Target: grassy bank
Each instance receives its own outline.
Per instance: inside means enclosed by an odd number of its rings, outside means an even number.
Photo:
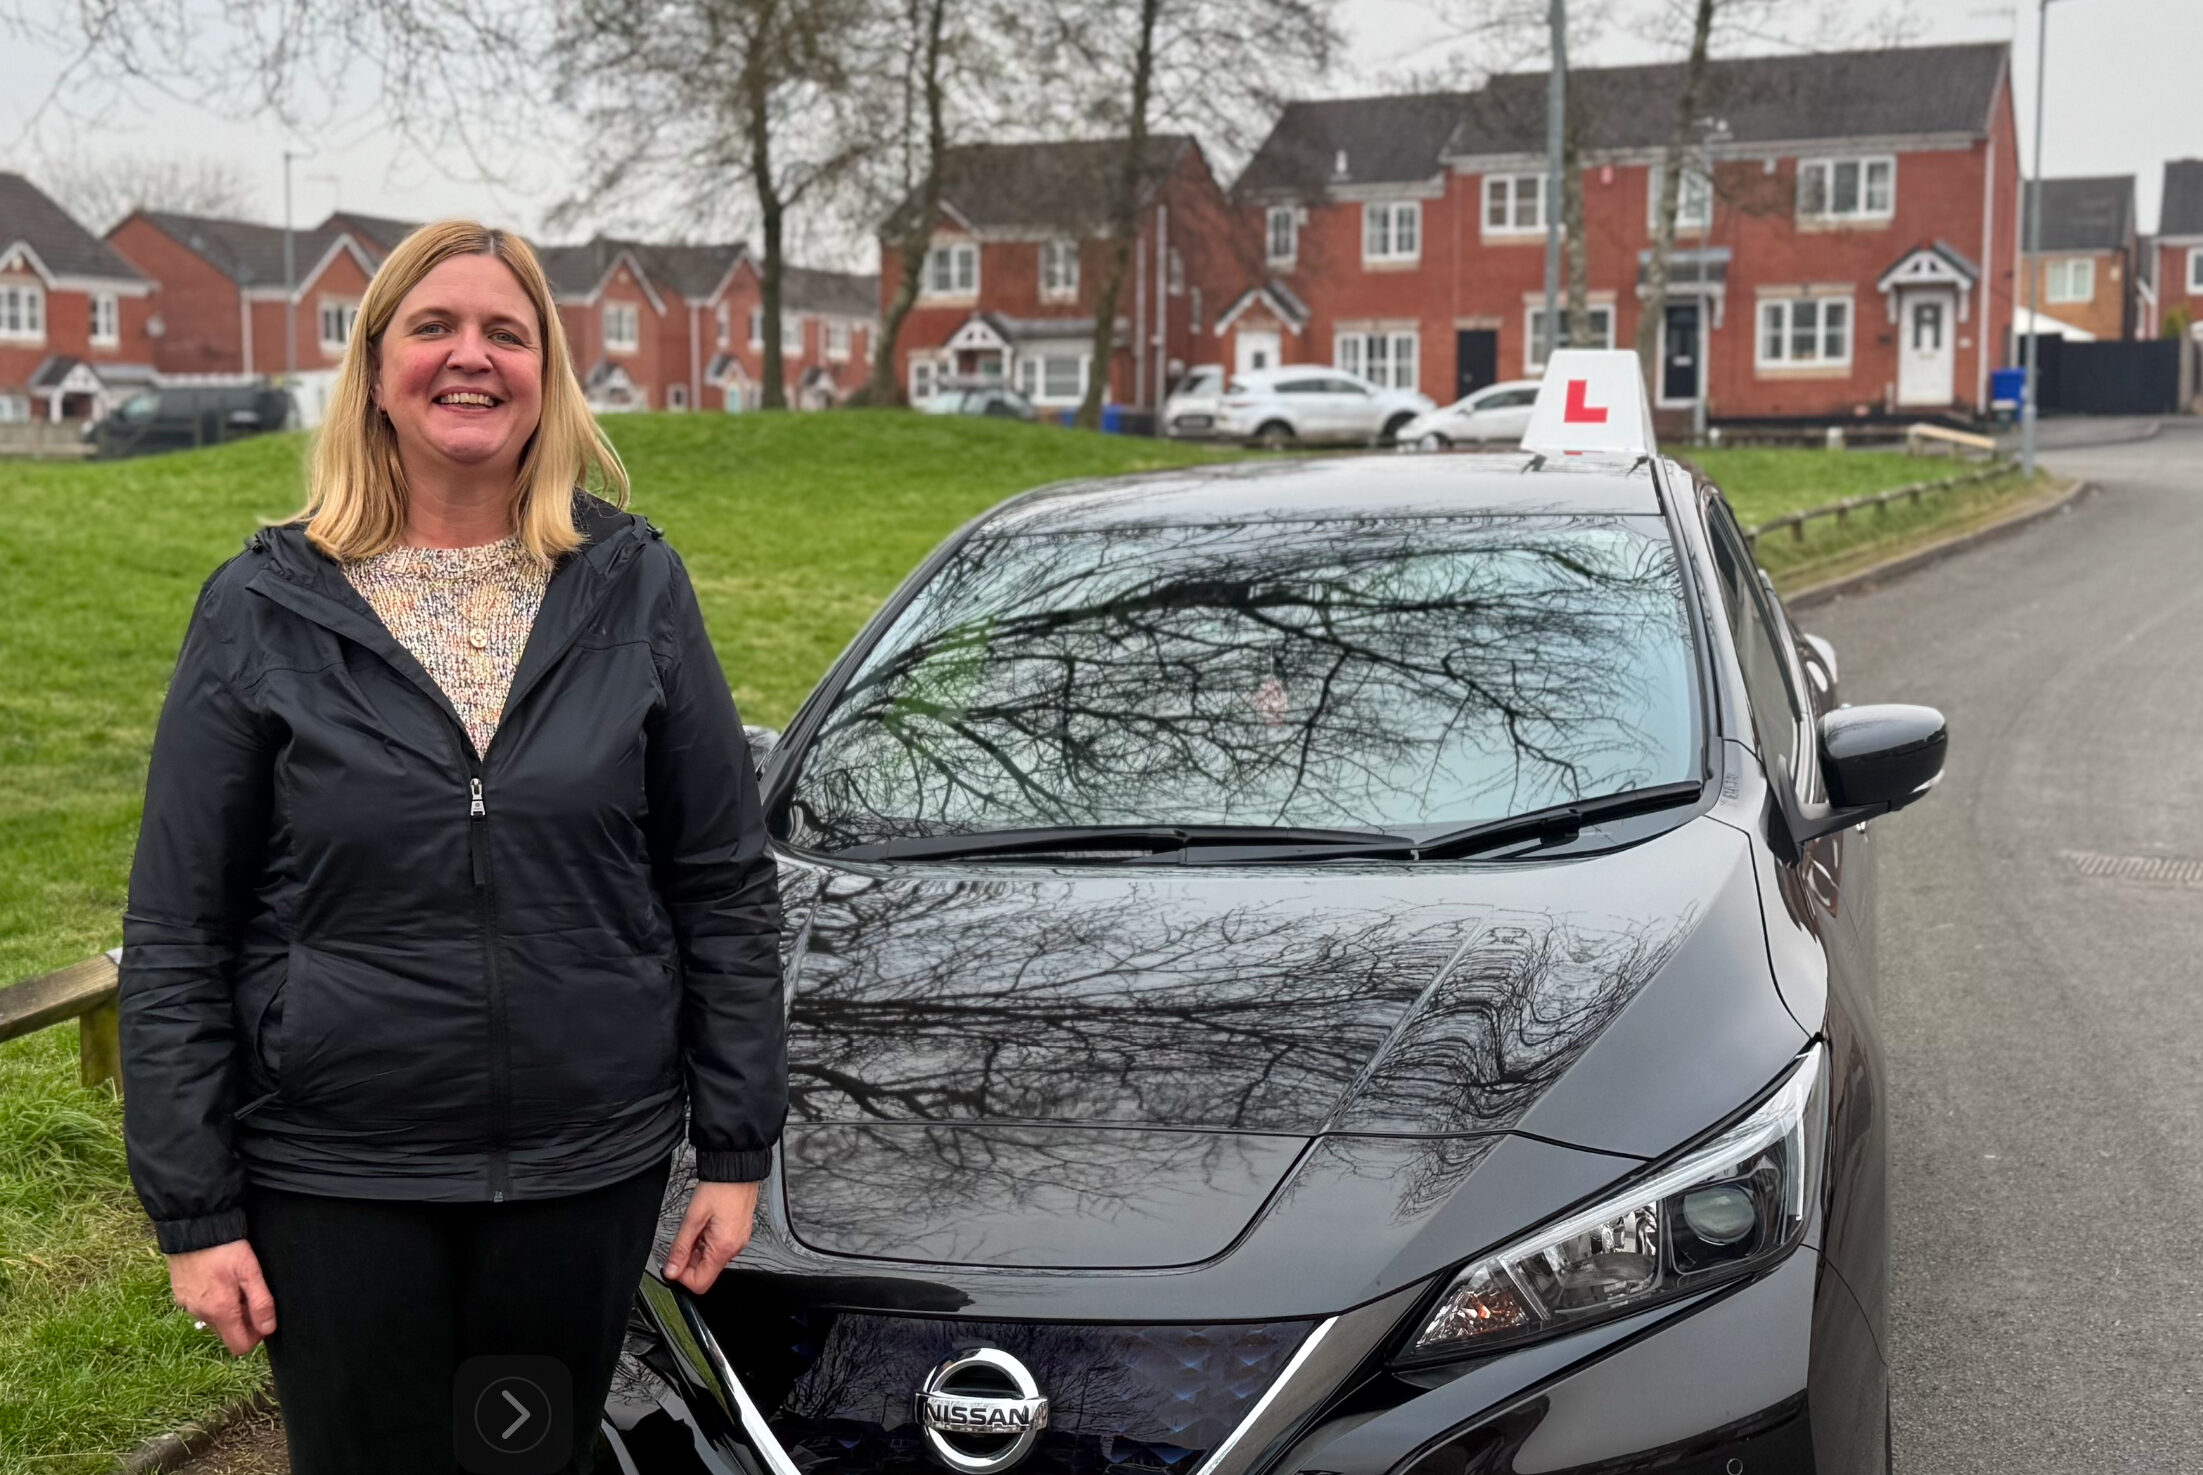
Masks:
[[[28,976],[115,945],[154,721],[196,589],[258,523],[298,505],[300,441],[273,438],[210,451],[111,465],[11,464],[0,482],[0,576],[12,597],[0,638],[0,891],[0,983]],[[632,416],[609,422],[636,481],[635,507],[661,525],[686,559],[746,720],[779,724],[879,600],[949,530],[1006,495],[1050,480],[1179,464],[1217,454],[1193,448],[974,420],[840,414],[823,416]],[[75,1086],[75,1030],[64,1026],[0,1047],[0,1475],[91,1475],[144,1435],[205,1414],[265,1381],[264,1355],[236,1363],[170,1306],[164,1267],[126,1182],[115,1098]],[[1912,480],[1941,468],[1899,456],[1726,449],[1700,458],[1749,521]],[[1770,567],[1783,568],[1787,536],[1768,540]]]
[[[1818,519],[1804,526],[1801,536],[1787,528],[1773,531],[1758,540],[1758,559],[1783,591],[1806,587],[2006,517],[2053,492],[2059,483],[2045,475],[2027,483],[2014,469],[2004,476],[1855,512],[1842,519]],[[1915,458],[1898,453],[1745,448],[1693,450],[1687,456],[1721,487],[1741,521],[1747,527],[1779,516],[1915,483],[1965,475],[1979,468],[1968,464]]]

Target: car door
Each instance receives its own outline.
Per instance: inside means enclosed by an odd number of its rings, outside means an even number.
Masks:
[[[1381,431],[1385,408],[1371,387],[1358,380],[1335,374],[1326,381],[1325,410],[1328,428],[1326,439],[1357,442],[1374,440]]]

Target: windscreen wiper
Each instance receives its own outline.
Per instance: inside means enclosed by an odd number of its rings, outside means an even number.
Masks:
[[[1463,827],[1420,841],[1398,839],[1389,843],[1360,847],[1339,844],[1274,858],[1281,859],[1391,859],[1426,860],[1463,858],[1519,844],[1550,843],[1571,839],[1582,829],[1600,821],[1666,809],[1697,801],[1703,793],[1703,784],[1695,779],[1574,801]]]
[[[1390,850],[1413,842],[1386,832],[1247,825],[1128,826],[1092,825],[1044,827],[900,838],[845,847],[830,853],[837,858],[865,861],[1037,856],[1107,860],[1181,853],[1198,848],[1221,847],[1269,850],[1274,847],[1369,848]]]

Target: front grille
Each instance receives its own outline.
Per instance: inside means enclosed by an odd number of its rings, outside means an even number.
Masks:
[[[1049,1424],[1016,1475],[1187,1474],[1237,1426],[1313,1326],[1306,1321],[1197,1327],[981,1323],[820,1311],[770,1312],[720,1337],[736,1372],[789,1456],[800,1469],[856,1475],[941,1475],[925,1449],[915,1418],[915,1396],[928,1371],[959,1349],[980,1345],[999,1347],[1024,1363],[1050,1401]]]

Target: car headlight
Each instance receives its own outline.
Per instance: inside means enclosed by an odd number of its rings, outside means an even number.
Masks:
[[[1817,1042],[1806,1050],[1770,1096],[1747,1116],[1594,1206],[1577,1211],[1472,1264],[1453,1279],[1414,1338],[1400,1351],[1400,1361],[1421,1362],[1475,1355],[1704,1290],[1707,1286],[1764,1268],[1796,1248],[1817,1189],[1825,1108],[1825,1047]]]

